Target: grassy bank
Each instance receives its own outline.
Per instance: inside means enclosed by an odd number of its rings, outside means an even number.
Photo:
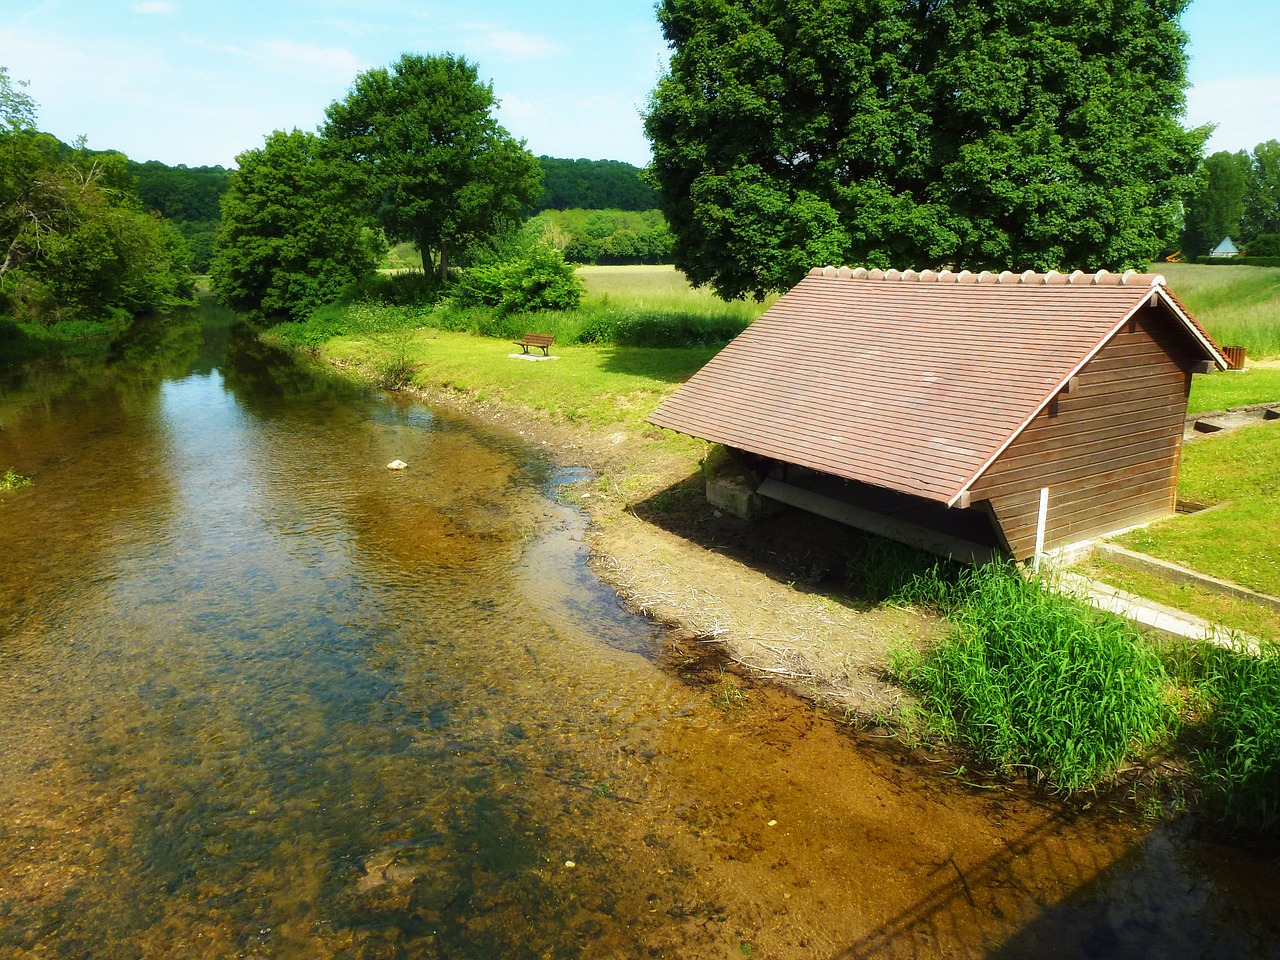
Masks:
[[[1273,595],[1280,595],[1280,497],[1280,423],[1268,423],[1210,436],[1184,446],[1179,483],[1180,498],[1218,506],[1213,510],[1169,518],[1117,538],[1128,547]]]
[[[941,578],[936,571],[916,578],[907,591],[919,597],[932,595],[949,620],[949,637],[923,652],[906,647],[894,657],[893,669],[902,683],[922,696],[923,713],[910,721],[932,735],[965,744],[978,762],[1066,793],[1104,789],[1117,780],[1136,777],[1151,786],[1150,770],[1172,771],[1179,802],[1196,801],[1212,817],[1247,831],[1274,832],[1280,825],[1280,650],[1268,644],[1262,650],[1226,649],[1203,644],[1156,647],[1137,634],[1129,623],[1093,608],[1007,566],[995,565]]]

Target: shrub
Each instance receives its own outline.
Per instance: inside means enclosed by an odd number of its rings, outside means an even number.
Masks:
[[[1248,263],[1253,264],[1256,258],[1271,258],[1280,259],[1280,233],[1261,234],[1247,245]]]
[[[541,242],[528,243],[515,257],[494,262],[480,263],[463,271],[452,291],[455,302],[462,307],[480,306],[492,308],[502,313],[531,312],[546,310],[564,311],[579,306],[582,294],[581,282],[559,252]]]

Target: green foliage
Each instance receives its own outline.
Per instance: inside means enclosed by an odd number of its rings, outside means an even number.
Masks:
[[[9,132],[34,130],[36,122],[36,105],[34,99],[25,92],[27,81],[14,81],[10,78],[8,68],[0,65],[0,119]]]
[[[381,273],[371,274],[361,279],[347,289],[343,300],[356,303],[363,302],[402,306],[420,305],[428,306],[437,302],[443,295],[445,287],[434,273],[424,273],[413,270],[395,273]]]
[[[920,693],[946,729],[960,734],[980,758],[1010,772],[1021,769],[1065,791],[1086,790],[1111,775],[1132,751],[1151,748],[1169,731],[1173,716],[1162,692],[1167,679],[1159,657],[1148,649],[1124,621],[1057,594],[1038,579],[1027,580],[1012,567],[993,565],[962,574],[952,596],[957,599],[949,612],[952,635],[921,658],[903,653],[894,667],[908,685]]]
[[[1205,669],[1198,691],[1209,712],[1203,728],[1204,744],[1197,752],[1199,774],[1209,796],[1223,819],[1235,826],[1266,831],[1280,826],[1280,709],[1280,651],[1272,645],[1259,650],[1211,648],[1204,651]]]
[[[442,280],[447,277],[450,258],[533,204],[541,192],[541,169],[537,160],[494,119],[491,112],[496,105],[491,86],[480,82],[476,66],[461,57],[405,54],[389,68],[376,68],[359,75],[347,97],[329,106],[323,132],[335,150],[358,170],[367,204],[391,241],[413,240],[426,263],[435,256]]]
[[[289,133],[273,131],[262,148],[246,151],[237,158],[239,169],[232,174],[230,187],[222,199],[222,222],[215,246],[210,274],[213,290],[224,303],[251,316],[300,319],[315,308],[338,299],[346,288],[370,274],[382,255],[351,206],[349,186],[343,175],[344,167],[327,156],[318,137],[296,130]]]
[[[189,252],[181,236],[166,221],[143,212],[133,191],[126,158],[120,154],[67,148],[51,136],[12,126],[0,132],[0,309],[18,320],[52,324],[68,321],[110,321],[122,317],[121,329],[132,316],[189,302],[192,296],[188,274]]]
[[[1253,174],[1252,157],[1246,152],[1231,153],[1222,150],[1205,159],[1197,173],[1193,189],[1185,201],[1184,225],[1181,241],[1183,255],[1189,258],[1208,255],[1226,236],[1241,237],[1241,224]]]
[[[145,210],[156,212],[176,223],[216,222],[220,215],[220,199],[231,185],[231,172],[220,166],[205,166],[190,168],[181,164],[174,167],[153,160],[142,163],[130,163],[129,170],[136,182],[137,194]]]
[[[1273,139],[1256,146],[1253,152],[1252,174],[1246,199],[1242,223],[1242,235],[1246,241],[1265,234],[1280,233],[1280,141]]]
[[[15,472],[12,468],[8,468],[4,474],[0,477],[0,492],[6,492],[33,486],[33,481],[29,478]]]
[[[573,263],[596,264],[654,264],[670,262],[673,239],[659,210],[636,212],[608,209],[602,210],[570,209],[543,212],[530,221],[532,228],[540,232],[546,241],[562,251],[566,260]]]
[[[578,306],[582,293],[582,285],[559,251],[540,241],[523,244],[523,249],[503,251],[502,259],[478,263],[464,270],[452,289],[453,299],[462,307],[485,306],[504,314],[516,312],[529,313],[546,310],[564,311]]]
[[[658,193],[642,179],[642,171],[629,163],[613,160],[563,159],[541,156],[539,162],[543,172],[543,194],[534,210],[611,209],[626,211],[647,211],[658,207]]]
[[[1280,265],[1280,233],[1268,233],[1257,236],[1250,241],[1246,250],[1250,265],[1261,265],[1276,266]],[[1268,258],[1272,261],[1265,264],[1259,263],[1258,258]]]
[[[653,173],[675,241],[675,261],[696,285],[708,283],[728,299],[788,288],[813,265],[837,263],[918,267],[1118,269],[1143,266],[1176,235],[1183,196],[1208,131],[1187,132],[1177,123],[1184,101],[1186,37],[1176,21],[1187,0],[1152,5],[1141,0],[1043,0],[1031,15],[1023,5],[978,2],[916,3],[792,0],[769,4],[663,0],[658,13],[673,57],[650,102],[645,125],[654,147]]]
[[[942,609],[950,604],[953,590],[960,567],[933,555],[895,541],[867,534],[852,539],[845,562],[845,578],[850,588],[871,601]]]

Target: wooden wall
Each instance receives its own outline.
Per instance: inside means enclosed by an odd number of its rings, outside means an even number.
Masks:
[[[1176,486],[1192,364],[1201,357],[1187,334],[1161,307],[1145,307],[1082,370],[1071,393],[1060,394],[998,459],[971,490],[972,502],[987,500],[1015,557],[1023,560],[1034,553],[1041,487],[1050,487],[1045,542],[1048,550],[1172,513],[1176,504]]]

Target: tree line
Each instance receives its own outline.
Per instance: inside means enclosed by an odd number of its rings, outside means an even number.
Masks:
[[[11,320],[0,325],[0,335],[7,339],[16,335],[12,321],[47,327],[65,323],[79,324],[79,331],[102,334],[123,329],[132,317],[147,311],[165,309],[191,300],[189,253],[183,239],[168,221],[147,211],[138,196],[126,156],[115,152],[89,152],[82,142],[70,147],[36,128],[36,101],[0,66],[0,316]]]
[[[1280,257],[1280,141],[1273,139],[1257,145],[1253,151],[1219,151],[1207,157],[1198,171],[1193,188],[1186,199],[1184,227],[1181,238],[1181,249],[1184,256],[1191,258],[1208,255],[1225,237],[1230,237],[1252,257]]]

